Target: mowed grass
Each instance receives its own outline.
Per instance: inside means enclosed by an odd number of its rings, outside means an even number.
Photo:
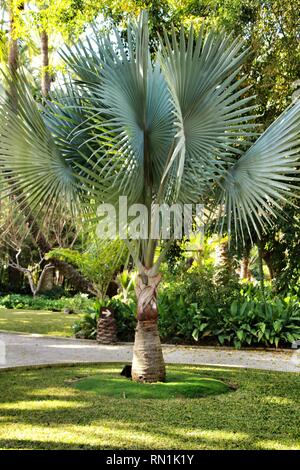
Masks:
[[[69,315],[62,312],[57,312],[34,310],[17,310],[0,308],[0,330],[11,331],[26,333],[32,333],[56,336],[67,337],[73,336],[72,325],[79,319],[81,315]]]
[[[207,377],[203,378],[199,374],[184,372],[179,373],[169,372],[166,383],[159,383],[145,384],[137,383],[120,376],[112,376],[108,374],[105,376],[101,374],[79,379],[74,381],[74,387],[81,391],[97,393],[103,397],[112,398],[143,399],[150,399],[189,398],[197,398],[222,393],[226,393],[230,391],[230,387],[222,381]]]
[[[239,388],[226,393],[195,398],[158,393],[146,398],[142,393],[129,397],[130,382],[119,375],[122,364],[106,364],[102,365],[87,365],[0,372],[0,448],[5,449],[295,449],[300,450],[300,377],[298,373],[284,373],[253,370],[176,365],[168,366],[168,376],[175,384],[180,378],[180,383],[201,380],[218,380]],[[80,389],[79,384],[92,379],[98,382],[97,391]],[[124,385],[124,390],[120,388],[109,396],[107,381],[111,390],[116,383]],[[140,385],[149,391],[153,385]],[[103,393],[100,386],[102,381]]]

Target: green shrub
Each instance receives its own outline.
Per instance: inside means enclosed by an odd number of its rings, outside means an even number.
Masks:
[[[80,320],[76,321],[73,326],[73,330],[75,335],[77,338],[88,339],[96,339],[97,331],[97,321],[99,317],[99,313],[96,311],[85,314],[84,317]]]
[[[251,283],[240,284],[234,275],[225,278],[219,275],[212,266],[188,272],[178,279],[167,275],[167,279],[160,288],[159,301],[159,331],[164,342],[190,342],[202,340],[208,338],[218,341],[221,345],[232,345],[236,347],[255,345],[271,346],[287,345],[300,338],[300,305],[296,295],[283,298],[276,297],[271,283],[265,285],[264,300],[259,285]]]
[[[72,297],[62,297],[58,299],[49,298],[49,296],[41,295],[33,297],[28,295],[10,294],[0,297],[0,308],[15,309],[44,310],[57,311],[61,311],[68,308],[78,312],[84,312],[91,308],[94,302],[93,300],[88,298],[87,294],[78,294]]]
[[[261,302],[245,300],[233,301],[229,310],[225,309],[211,310],[209,308],[205,310],[198,309],[194,319],[194,326],[193,337],[196,341],[204,336],[211,336],[217,338],[220,344],[234,345],[237,349],[245,345],[256,345],[261,344],[265,346],[275,346],[289,344],[300,338],[300,304],[292,299],[279,299],[277,298],[272,301]]]
[[[209,309],[216,311],[221,308],[225,309],[229,309],[232,302],[239,297],[240,286],[235,275],[228,276],[225,283],[223,277],[219,275],[218,271],[211,266],[204,266],[200,268],[192,269],[179,276],[174,277],[167,274],[164,281],[160,287],[158,299],[159,317],[159,329],[161,336],[164,341],[177,342],[189,342],[193,341],[193,333],[195,329],[195,320],[198,325],[198,312],[203,312]]]
[[[176,290],[169,288],[161,292],[158,298],[159,322],[159,330],[162,341],[170,342],[191,341],[194,328],[193,321],[197,311],[194,303],[188,304],[183,294],[179,293],[176,285]]]
[[[128,298],[126,303],[117,296],[116,296],[111,299],[110,304],[114,311],[117,324],[117,330],[119,339],[123,341],[132,341],[134,338],[136,323],[136,301],[132,298]]]
[[[100,315],[101,307],[105,306],[113,309],[115,318],[117,323],[117,329],[118,339],[122,341],[133,341],[136,322],[135,316],[136,306],[135,301],[129,298],[126,303],[121,300],[119,296],[116,296],[111,299],[95,302],[92,309],[80,320],[76,322],[73,327],[74,333],[76,337],[88,339],[95,339],[97,334],[97,322]]]
[[[232,345],[238,348],[242,346],[271,346],[288,345],[300,338],[300,305],[297,295],[292,295],[281,298],[275,295],[271,284],[266,284],[264,302],[259,286],[251,283],[239,285],[233,277],[226,284],[217,280],[213,268],[206,268],[199,271],[185,272],[184,276],[167,276],[161,285],[158,298],[159,320],[159,329],[162,340],[166,342],[194,343],[207,338],[222,345]],[[72,297],[63,297],[59,299],[52,299],[47,296],[28,296],[13,294],[0,297],[0,307],[19,309],[49,310],[60,311],[68,307],[78,312],[86,312],[85,316],[74,324],[74,332],[77,337],[96,339],[97,320],[102,305],[113,308],[117,322],[118,338],[122,341],[133,341],[136,322],[136,303],[134,291],[128,272],[121,283],[120,294],[110,299],[96,302],[82,293]]]

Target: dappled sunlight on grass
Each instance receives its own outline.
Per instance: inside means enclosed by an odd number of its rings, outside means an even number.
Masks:
[[[138,430],[133,430],[126,428],[122,429],[117,422],[110,426],[102,426],[99,424],[91,426],[82,426],[78,425],[68,426],[51,426],[47,427],[22,425],[18,427],[8,424],[6,439],[15,441],[20,440],[37,440],[46,444],[47,442],[56,443],[58,447],[63,447],[64,444],[69,444],[74,446],[74,439],[77,446],[91,446],[95,447],[99,446],[99,442],[101,442],[101,448],[111,448],[109,447],[121,448],[128,445],[132,448],[137,448],[141,447],[150,448],[155,447],[157,441],[157,437],[156,433],[150,433],[146,431],[142,432]],[[161,436],[160,441],[163,448],[168,448],[169,441],[168,437]]]
[[[15,410],[15,409],[22,410],[52,410],[50,409],[56,410],[62,408],[66,409],[71,408],[80,408],[84,407],[84,404],[76,401],[72,401],[54,400],[55,399],[49,400],[46,399],[42,400],[32,401],[34,400],[26,401],[17,401],[13,403],[0,403],[0,410]]]
[[[0,330],[28,333],[34,333],[55,336],[68,337],[73,336],[73,331],[72,326],[76,320],[78,320],[81,316],[80,314],[72,315],[67,315],[62,312],[57,312],[38,310],[17,310],[0,308]]]
[[[262,398],[262,402],[263,401],[267,403],[278,405],[291,405],[295,404],[295,401],[288,398],[275,396],[266,396]],[[300,378],[299,379],[300,381]]]
[[[67,391],[66,388],[54,388],[48,387],[50,388],[45,388],[29,391],[28,391],[27,395],[33,397],[55,398],[64,397],[73,397],[79,394],[78,393],[75,389],[70,388],[69,387]]]
[[[237,384],[238,389],[233,392],[191,399],[187,397],[174,398],[170,396],[166,399],[158,394],[156,400],[141,396],[130,398],[126,392],[113,396],[107,393],[108,388],[114,389],[121,383],[136,386],[130,381],[120,376],[121,365],[104,364],[100,365],[80,365],[73,367],[50,368],[5,372],[0,372],[0,416],[0,448],[45,449],[202,449],[262,449],[299,448],[300,438],[300,407],[299,374],[243,370],[194,366],[168,366],[168,383],[141,386],[141,390],[162,386],[169,391],[186,382],[190,385],[198,384],[195,380],[204,379],[209,383],[216,380]],[[97,378],[104,386],[97,394],[75,388],[75,384],[90,377]]]
[[[259,441],[256,445],[257,448],[263,450],[300,450],[300,439],[297,444],[291,440],[286,439],[284,440],[285,442],[284,443],[280,443],[276,440],[263,440]]]
[[[186,439],[199,439],[211,441],[241,441],[249,438],[248,434],[240,432],[233,432],[221,430],[212,430],[202,429],[188,430],[180,428],[175,428],[177,429],[173,429],[173,435],[180,435]]]
[[[39,426],[33,426],[20,425],[17,430],[14,425],[8,425],[7,430],[8,434],[7,437],[11,440],[26,440],[30,432],[30,439],[47,443],[48,441],[64,444],[74,444],[74,438],[76,435],[76,444],[80,446],[85,445],[97,447],[100,441],[103,448],[111,446],[115,446],[120,449],[123,444],[135,448],[152,448],[156,446],[158,435],[159,435],[160,448],[176,448],[176,442],[180,436],[184,444],[188,443],[191,448],[204,448],[211,442],[236,442],[248,439],[247,434],[205,429],[187,430],[184,428],[177,427],[171,430],[164,426],[159,430],[153,430],[149,431],[146,427],[138,423],[126,423],[112,420],[108,420],[106,424],[96,421],[88,426],[76,425],[48,425],[47,429]]]

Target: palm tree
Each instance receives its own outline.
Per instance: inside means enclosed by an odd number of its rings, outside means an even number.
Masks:
[[[153,203],[180,204],[201,202],[208,196],[215,206],[226,210],[228,232],[252,225],[259,233],[279,211],[282,205],[298,187],[300,102],[293,103],[259,138],[254,126],[255,114],[241,68],[246,52],[242,41],[214,31],[204,34],[203,28],[197,36],[191,26],[187,41],[182,28],[178,39],[174,30],[160,41],[156,56],[150,55],[147,20],[143,13],[137,25],[129,24],[125,42],[116,30],[109,36],[95,32],[72,47],[65,48],[61,54],[72,74],[53,92],[52,98],[40,113],[21,78],[15,84],[18,94],[18,107],[12,107],[9,99],[2,102],[0,148],[1,166],[11,182],[5,193],[21,191],[33,213],[62,201],[74,207],[84,207],[84,214],[93,214],[101,202],[117,204],[119,196],[126,196],[129,204],[144,204],[151,214]],[[146,382],[165,381],[165,368],[157,325],[157,288],[161,279],[160,264],[167,249],[166,243],[157,257],[160,241],[150,235],[146,238],[125,240],[138,269],[136,285],[138,322],[135,339],[132,369],[133,380]]]

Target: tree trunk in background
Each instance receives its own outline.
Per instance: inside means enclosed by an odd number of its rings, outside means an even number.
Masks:
[[[19,58],[18,41],[15,36],[14,29],[15,22],[14,13],[11,6],[9,12],[9,39],[8,62],[8,67],[11,74],[14,75],[17,71],[19,64]],[[13,292],[18,292],[21,288],[23,280],[23,275],[18,270],[11,266],[8,266],[8,276],[9,290]],[[16,93],[11,83],[10,88],[10,99],[15,106],[17,105],[16,98]],[[9,248],[9,257],[13,260],[15,257],[17,252],[13,248]]]
[[[231,272],[233,268],[232,263],[232,261],[229,252],[228,242],[227,241],[219,244],[218,249],[218,264],[223,268],[228,270],[228,272]]]
[[[13,20],[13,16],[10,20],[10,37],[9,44],[8,63],[9,69],[12,74],[16,72],[18,67],[18,61],[19,63],[18,56],[18,43],[17,39],[14,39],[13,36],[14,18]]]
[[[49,52],[48,35],[46,31],[42,31],[41,34],[41,43],[42,65],[42,75],[41,90],[44,97],[47,97],[49,94],[51,86],[51,75],[49,72]]]
[[[240,278],[243,279],[249,280],[250,279],[249,262],[249,258],[246,254],[242,259],[241,263],[241,267]]]
[[[265,300],[265,287],[264,280],[263,261],[263,244],[261,240],[259,238],[257,243],[258,251],[258,268],[260,280],[260,284],[261,292],[263,300]]]
[[[250,280],[251,277],[251,273],[249,268],[250,262],[250,255],[251,247],[246,246],[243,251],[243,257],[241,261],[240,279],[243,279]]]
[[[144,274],[138,274],[136,284],[137,306],[137,318],[138,322],[135,334],[135,339],[133,351],[132,374],[132,380],[139,382],[152,382],[165,381],[166,375],[165,367],[160,339],[158,329],[157,288],[161,278],[160,274],[151,277],[146,269]]]
[[[11,72],[11,73],[15,73],[17,71],[19,64],[19,59],[18,40],[15,36],[15,21],[14,12],[11,4],[9,7],[9,42],[8,61],[8,65]],[[20,11],[24,10],[24,2],[20,2],[18,9]]]
[[[53,289],[54,281],[54,267],[51,267],[45,271],[44,275],[41,281],[38,293],[41,294],[49,292]]]
[[[18,293],[21,289],[23,284],[24,278],[23,274],[18,270],[12,266],[8,266],[7,270],[8,280],[8,288],[9,292]],[[15,257],[17,253],[13,248],[9,247],[8,251],[10,259],[15,259]]]
[[[214,277],[215,282],[219,285],[226,286],[234,277],[238,277],[235,271],[235,262],[229,251],[228,241],[222,242],[217,246],[216,253],[217,257],[216,258],[216,271]]]
[[[273,264],[272,261],[272,257],[273,253],[271,252],[265,251],[267,250],[262,249],[262,257],[268,268],[270,276],[270,279],[272,279],[280,274],[281,271],[279,269],[279,272],[274,272]]]

